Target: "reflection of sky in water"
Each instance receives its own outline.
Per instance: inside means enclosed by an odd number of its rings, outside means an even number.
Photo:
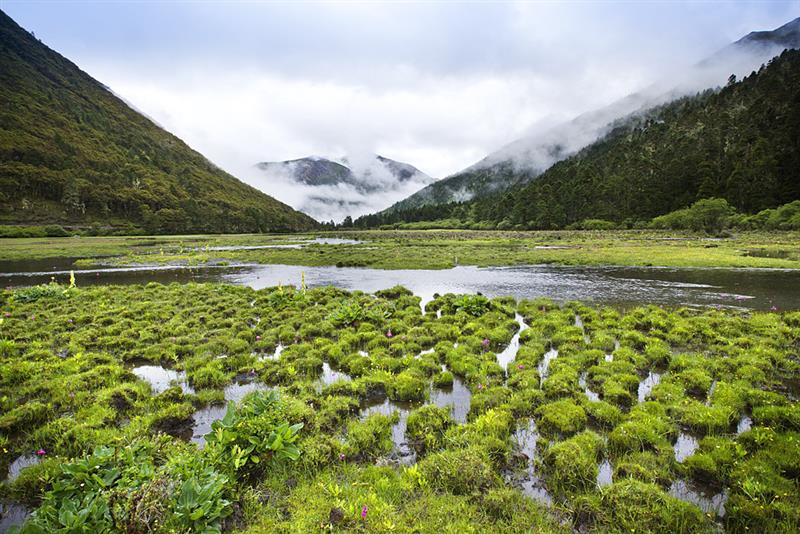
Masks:
[[[344,289],[371,292],[401,284],[422,298],[423,304],[433,298],[434,293],[482,293],[488,296],[510,296],[520,299],[525,298],[548,297],[558,301],[578,300],[603,304],[630,306],[645,304],[736,307],[767,310],[774,306],[781,310],[800,308],[800,270],[718,269],[689,269],[626,267],[519,266],[481,268],[466,266],[443,270],[387,270],[331,266],[319,267],[280,265],[227,266],[190,267],[186,266],[140,267],[76,270],[78,285],[162,282],[219,281],[248,285],[258,289],[281,284],[298,286],[303,272],[308,286],[334,285]],[[0,267],[0,285],[30,285],[49,281],[51,276],[62,282],[68,282],[69,266],[52,259],[53,269],[43,269],[44,261],[30,262],[4,262]]]

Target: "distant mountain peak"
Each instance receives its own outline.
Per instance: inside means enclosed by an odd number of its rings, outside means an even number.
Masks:
[[[259,163],[255,166],[271,184],[281,183],[305,186],[307,193],[297,205],[298,209],[320,220],[341,219],[346,215],[358,216],[376,209],[383,209],[393,203],[436,181],[412,165],[375,154],[360,154],[356,156],[348,155],[337,158],[329,158],[315,155],[291,160]]]

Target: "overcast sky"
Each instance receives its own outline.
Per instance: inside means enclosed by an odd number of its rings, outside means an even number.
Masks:
[[[17,22],[217,164],[246,180],[253,163],[318,155],[331,156],[370,151],[413,164],[431,176],[442,177],[465,168],[537,124],[560,121],[611,102],[699,60],[752,30],[772,29],[800,15],[800,1],[768,2],[653,2],[421,3],[203,2],[48,2],[0,0],[0,6]]]

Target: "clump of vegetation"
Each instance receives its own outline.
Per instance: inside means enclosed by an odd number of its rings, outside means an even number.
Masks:
[[[412,530],[459,528],[492,531],[558,530],[565,515],[576,527],[599,531],[670,528],[679,531],[703,531],[723,526],[730,531],[797,531],[800,498],[795,482],[800,473],[797,404],[791,392],[800,319],[793,313],[745,313],[723,310],[668,310],[652,306],[624,311],[539,300],[516,304],[506,299],[488,299],[479,316],[451,306],[460,296],[440,295],[428,306],[444,313],[421,313],[419,299],[396,287],[381,297],[336,289],[250,288],[214,284],[83,287],[65,298],[13,299],[13,289],[2,292],[0,343],[0,459],[3,467],[40,451],[37,461],[0,489],[4,498],[26,503],[35,512],[26,528],[41,531],[117,528],[139,531],[158,520],[162,532],[248,528],[276,531],[317,529],[390,531],[405,521]],[[666,495],[672,484],[681,481],[701,484],[728,496],[725,519],[709,517],[694,505]],[[558,506],[542,508],[509,483],[533,469]],[[520,349],[505,372],[496,357],[515,332],[514,310],[526,319]],[[636,389],[655,365],[661,380],[640,403]],[[451,416],[452,393],[467,396],[471,407],[455,406],[466,422]],[[599,462],[613,469],[613,484],[598,488]],[[341,310],[367,310],[355,320],[330,321]],[[686,451],[675,445],[681,432],[694,435]],[[531,419],[527,427],[514,423],[523,416]]]

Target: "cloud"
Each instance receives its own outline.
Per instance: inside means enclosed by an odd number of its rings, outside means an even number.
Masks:
[[[800,2],[628,3],[335,3],[185,2],[43,3],[6,1],[3,9],[39,37],[223,168],[288,203],[304,196],[282,181],[266,183],[251,175],[255,162],[284,160],[308,156],[376,153],[410,163],[438,179],[458,171],[534,129],[561,122],[609,104],[695,62],[751,30],[775,28],[800,12]],[[356,205],[364,199],[343,191],[341,198]]]

